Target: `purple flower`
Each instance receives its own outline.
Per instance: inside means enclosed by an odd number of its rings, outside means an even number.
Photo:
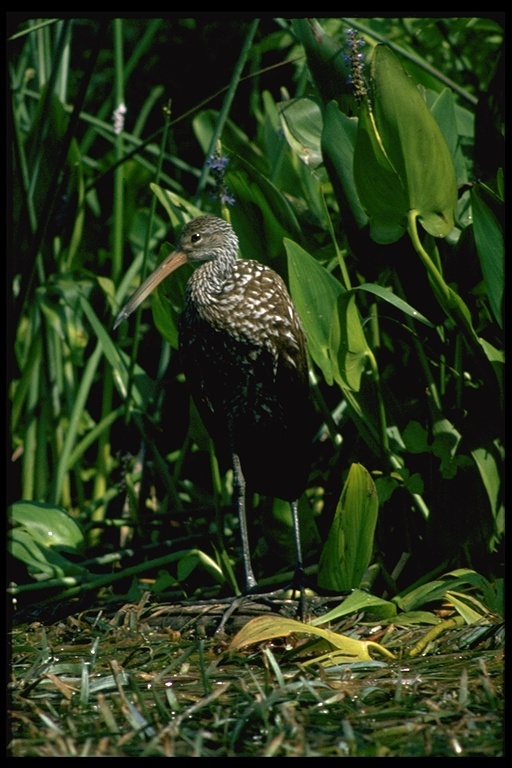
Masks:
[[[226,187],[224,192],[222,193],[220,197],[221,203],[228,205],[234,205],[235,201],[235,200],[234,196],[230,194]]]
[[[213,171],[220,173],[224,172],[227,167],[229,163],[229,158],[226,156],[210,155],[207,160],[207,164],[209,168]]]
[[[359,101],[366,96],[368,91],[364,75],[364,66],[365,56],[360,49],[365,46],[365,42],[363,38],[357,38],[355,30],[349,27],[345,32],[347,43],[348,52],[343,55],[345,62],[350,65],[351,71],[347,78],[347,84],[351,89],[356,100]]]
[[[229,157],[222,155],[218,152],[207,157],[207,165],[210,169],[214,184],[213,196],[219,199],[222,204],[229,205],[233,205],[235,200],[225,182],[225,172],[229,162]]]

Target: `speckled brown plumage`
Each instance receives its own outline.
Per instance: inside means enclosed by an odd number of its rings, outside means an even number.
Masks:
[[[282,279],[276,272],[256,261],[237,259],[238,239],[229,223],[214,216],[203,215],[186,224],[172,253],[143,284],[118,315],[116,326],[131,313],[161,280],[182,264],[188,262],[199,265],[187,283],[185,306],[180,321],[180,349],[187,381],[195,402],[207,428],[221,453],[230,457],[234,465],[236,483],[240,488],[238,501],[243,539],[245,524],[245,482],[251,490],[293,502],[294,522],[297,516],[296,501],[306,487],[310,458],[310,407],[308,384],[308,366],[305,335],[299,318]],[[248,562],[247,586],[252,587],[256,583]]]
[[[180,321],[180,346],[186,377],[199,411],[214,441],[225,453],[232,447],[238,453],[247,484],[254,491],[291,501],[297,498],[305,488],[309,466],[309,405],[306,342],[300,321],[282,279],[272,270],[255,261],[236,259],[236,246],[233,240],[230,250],[221,257],[230,263],[224,279],[214,279],[219,270],[219,261],[208,262],[194,272],[187,285],[185,308]],[[207,216],[194,221],[192,229],[188,224],[180,240],[180,248],[202,228],[202,238],[208,238],[211,226],[218,228],[218,219]]]

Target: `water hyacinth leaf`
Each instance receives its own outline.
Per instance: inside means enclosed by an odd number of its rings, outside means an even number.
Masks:
[[[354,177],[354,153],[356,142],[358,119],[346,116],[339,108],[336,102],[332,101],[324,109],[324,122],[321,140],[324,160],[334,184],[337,180],[358,226],[362,228],[368,223],[368,218],[359,198]]]
[[[57,578],[76,575],[84,571],[81,567],[68,560],[62,553],[70,553],[76,555],[83,553],[85,544],[83,533],[77,522],[60,507],[33,501],[22,501],[12,504],[9,510],[9,516],[12,527],[10,531],[8,548],[11,555],[25,564],[30,574],[37,579]]]
[[[346,292],[339,296],[337,302],[337,312],[333,312],[330,339],[331,358],[334,364],[334,370],[335,380],[344,388],[357,392],[360,388],[361,377],[365,369],[369,349],[358,312],[354,293]]]
[[[452,91],[446,87],[435,97],[430,106],[430,111],[438,124],[447,144],[448,149],[450,154],[453,159],[456,176],[457,185],[462,186],[468,179],[467,174],[466,163],[461,145],[460,136],[460,129],[458,124],[455,100]],[[467,112],[460,111],[461,119],[465,118]],[[468,127],[461,130],[468,131]],[[467,114],[471,117],[471,113]]]
[[[65,577],[75,577],[83,573],[84,569],[73,563],[53,548],[44,545],[26,530],[17,528],[10,533],[8,544],[8,550],[11,555],[25,565],[30,576],[38,581],[49,579],[61,579]]]
[[[408,451],[414,454],[430,452],[430,446],[428,440],[428,431],[418,422],[412,419],[406,426],[402,433],[402,437]]]
[[[501,498],[502,494],[502,481],[501,483],[504,456],[497,445],[492,445],[492,447],[480,447],[471,451],[472,457],[476,464],[488,497],[491,510],[495,521],[497,533],[504,533],[504,505]]]
[[[446,237],[454,226],[454,214],[457,202],[457,186],[453,161],[444,137],[437,122],[430,112],[417,87],[406,73],[396,55],[384,45],[376,45],[371,66],[370,93],[371,108],[365,103],[359,123],[360,129],[356,145],[355,170],[359,194],[371,220],[376,225],[376,235],[382,237],[381,228],[387,224],[392,229],[405,224],[408,211],[415,210],[425,230],[435,237]],[[389,204],[382,198],[388,185]]]
[[[265,174],[272,168],[272,182],[285,194],[290,194],[294,200],[293,204],[299,210],[302,206],[321,221],[324,221],[321,191],[317,174],[311,173],[313,165],[307,165],[306,161],[310,158],[309,149],[305,148],[303,162],[297,163],[297,156],[291,145],[279,111],[296,100],[289,99],[277,105],[270,92],[264,91],[262,95],[263,111],[263,124],[261,128],[261,147],[267,162]],[[306,141],[311,141],[312,152],[316,155],[315,140],[311,135]],[[319,111],[318,113],[320,124],[322,119]],[[312,132],[316,132],[315,127],[311,126]],[[318,152],[320,152],[320,147],[318,138]],[[313,101],[314,108],[319,109]],[[323,170],[318,170],[321,175]]]
[[[297,633],[316,636],[322,639],[339,653],[346,662],[367,661],[373,660],[368,650],[372,649],[389,658],[394,658],[393,654],[382,646],[374,642],[354,639],[329,630],[303,623],[297,620],[276,616],[258,616],[246,623],[232,640],[228,648],[229,651],[236,651],[245,646],[264,642],[272,639]],[[337,662],[341,661],[340,655]]]
[[[34,501],[22,501],[13,503],[9,509],[9,517],[13,525],[27,530],[34,539],[46,546],[59,547],[62,551],[75,552],[82,552],[85,543],[83,533],[77,522],[67,514],[63,508],[56,506]]]
[[[408,209],[417,210],[420,221],[425,230],[435,237],[444,237],[452,230],[457,199],[457,186],[453,161],[444,137],[435,119],[432,115],[413,80],[408,76],[397,57],[390,49],[383,45],[377,45],[372,60],[371,93],[372,105],[378,130],[391,162],[399,175],[405,187],[408,201]]]
[[[402,237],[406,229],[406,215],[408,208],[406,191],[402,180],[390,161],[376,126],[375,121],[367,102],[362,104],[357,133],[354,155],[354,174],[358,195],[370,221],[370,231],[372,239],[379,243],[388,244],[395,242]]]
[[[281,124],[287,141],[290,146],[306,165],[315,168],[322,163],[321,139],[322,131],[322,116],[320,108],[312,99],[302,98],[282,102],[279,106]]]
[[[373,554],[375,528],[378,514],[378,499],[376,487],[370,474],[361,464],[352,463],[340,498],[326,543],[321,554],[318,575],[318,585],[322,588],[340,591],[358,588]]]
[[[334,380],[334,374],[330,351],[330,343],[331,323],[337,299],[344,289],[338,281],[306,251],[294,242],[285,238],[284,243],[288,259],[288,270],[291,295],[299,313],[307,335],[309,352],[313,360],[321,370],[327,383],[332,384]]]
[[[496,321],[501,328],[503,324],[504,268],[504,237],[503,230],[493,211],[484,198],[484,185],[475,185],[471,191],[471,199],[473,218],[473,227],[476,247],[483,275],[486,283],[490,306]]]

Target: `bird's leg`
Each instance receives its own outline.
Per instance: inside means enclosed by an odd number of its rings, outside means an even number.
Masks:
[[[299,590],[299,602],[298,613],[300,620],[303,620],[305,615],[305,598],[304,575],[304,570],[302,556],[298,507],[298,500],[291,502],[294,538],[296,555],[296,561],[294,579],[294,587]]]
[[[234,450],[232,454],[234,475],[234,482],[236,490],[238,514],[239,518],[242,549],[242,554],[245,576],[245,591],[250,592],[257,584],[252,568],[247,526],[246,509],[246,485],[239,457]]]

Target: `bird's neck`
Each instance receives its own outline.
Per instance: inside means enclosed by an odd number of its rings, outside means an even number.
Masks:
[[[187,292],[195,304],[206,304],[216,300],[224,291],[227,283],[232,277],[237,258],[235,254],[226,254],[221,257],[203,264],[195,270],[189,280],[187,287]]]

